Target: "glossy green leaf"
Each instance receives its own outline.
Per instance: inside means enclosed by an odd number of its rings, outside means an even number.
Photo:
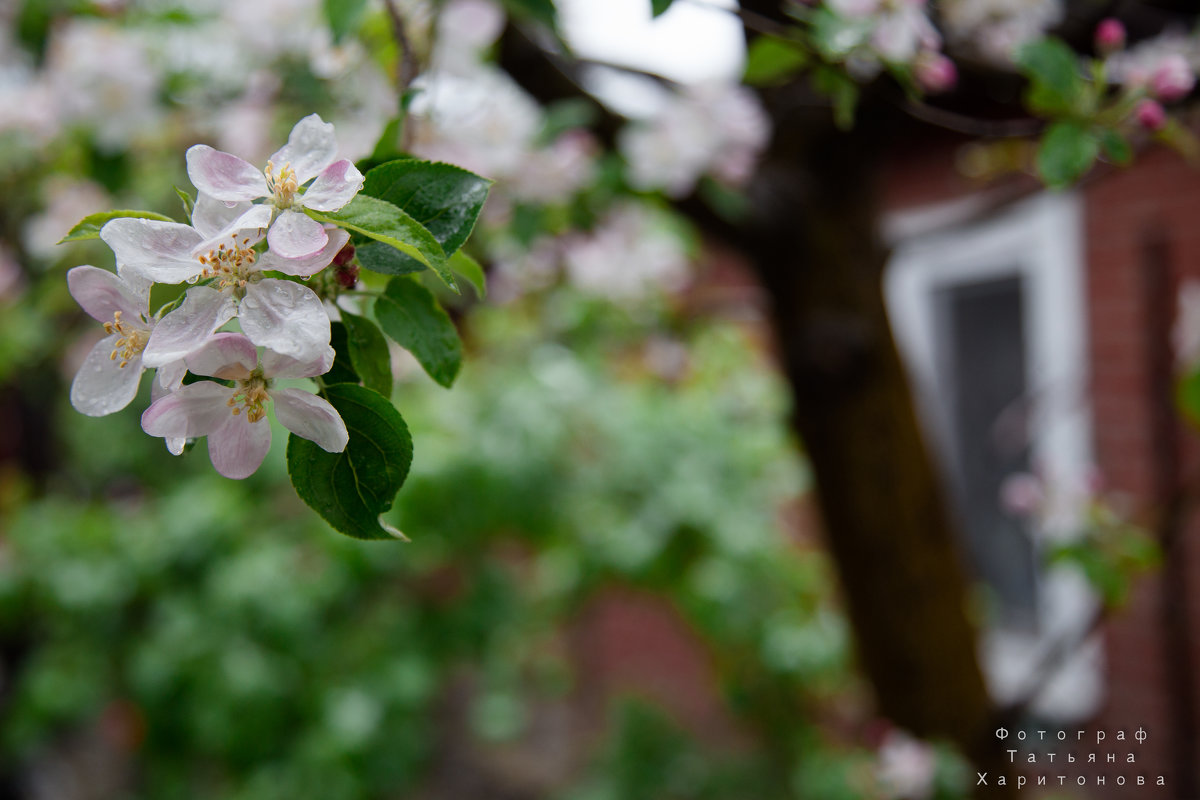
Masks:
[[[186,221],[190,224],[195,204],[193,197],[188,193],[178,187],[174,187],[175,192],[180,199],[183,207]]]
[[[361,193],[346,206],[335,212],[321,212],[305,209],[308,215],[319,222],[329,222],[389,245],[435,271],[450,288],[457,292],[458,288],[448,267],[445,254],[438,242],[429,231],[402,209],[386,201]]]
[[[375,303],[375,315],[385,333],[412,353],[428,374],[440,385],[448,387],[452,384],[460,369],[463,355],[462,344],[452,320],[440,306],[431,292],[411,278],[398,276],[390,281],[384,294]]]
[[[1025,98],[1033,110],[1048,114],[1060,114],[1073,110],[1083,93],[1085,85],[1075,52],[1059,39],[1045,38],[1028,43],[1019,49],[1016,56],[1016,63],[1023,73],[1031,82]]]
[[[382,274],[391,275],[404,275],[418,273],[424,271],[428,268],[418,261],[391,247],[381,242],[369,242],[356,246],[356,255],[361,266],[365,269]]]
[[[1133,152],[1129,141],[1120,133],[1113,129],[1105,129],[1100,135],[1100,143],[1106,157],[1120,166],[1128,166],[1133,161]]]
[[[357,31],[361,23],[368,6],[368,0],[323,0],[322,4],[325,17],[335,43],[339,43],[347,36]]]
[[[1072,183],[1090,169],[1099,152],[1099,140],[1085,127],[1077,122],[1061,121],[1052,124],[1045,134],[1037,152],[1036,163],[1039,174],[1048,186],[1060,188]]]
[[[381,515],[391,508],[395,495],[406,479],[412,459],[412,439],[403,418],[389,400],[376,392],[354,384],[345,383],[326,387],[324,395],[342,417],[349,433],[349,443],[342,453],[328,453],[318,445],[294,434],[290,435],[287,447],[288,472],[298,496],[340,533],[360,539],[404,539],[403,534],[382,520]]]
[[[355,370],[364,385],[386,397],[390,397],[393,389],[393,379],[391,370],[390,355],[386,340],[377,325],[369,319],[342,311],[341,318],[346,331],[349,356]]]
[[[488,194],[491,181],[455,166],[413,159],[404,159],[388,162],[370,170],[365,177],[362,193],[390,203],[402,209],[431,233],[447,256],[459,249],[471,234]]]
[[[99,238],[100,231],[104,224],[114,219],[121,218],[137,218],[173,222],[171,218],[155,212],[131,210],[118,210],[98,213],[87,216],[74,226],[57,244],[77,241],[95,239]]]
[[[350,383],[359,383],[361,379],[354,367],[350,356],[349,341],[346,327],[341,321],[332,321],[331,326],[331,339],[330,343],[335,352],[335,360],[330,370],[320,377],[327,384]]]
[[[660,16],[664,13],[671,7],[673,0],[651,0],[651,5],[652,17],[656,18]]]
[[[482,267],[477,261],[460,250],[452,255],[450,259],[450,267],[454,272],[468,281],[475,289],[478,297],[483,300],[486,296],[486,275]]]
[[[749,48],[743,79],[747,84],[754,86],[765,86],[778,85],[789,80],[807,64],[808,58],[805,52],[797,44],[781,38],[763,35],[755,39]]]

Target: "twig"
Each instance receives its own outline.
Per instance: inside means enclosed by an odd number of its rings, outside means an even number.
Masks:
[[[384,0],[384,4],[391,22],[392,34],[400,51],[400,55],[396,70],[397,95],[399,99],[399,114],[406,117],[405,95],[418,74],[418,63],[408,35],[406,22],[394,0]],[[407,150],[411,143],[411,132],[406,119],[402,129],[402,148]]]

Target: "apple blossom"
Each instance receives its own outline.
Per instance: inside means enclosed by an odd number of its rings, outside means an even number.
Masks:
[[[338,412],[325,400],[309,392],[293,388],[274,388],[275,379],[313,377],[329,370],[335,355],[329,346],[313,360],[301,361],[265,349],[260,360],[256,346],[249,339],[238,333],[218,333],[187,359],[187,369],[196,374],[233,382],[233,387],[213,381],[197,381],[155,401],[142,415],[142,428],[151,435],[174,439],[208,436],[209,456],[217,472],[229,478],[242,479],[257,471],[271,445],[270,425],[265,423],[268,403],[273,403],[277,420],[290,431],[317,444],[328,452],[343,452],[348,442],[348,431]]]
[[[1110,17],[1104,19],[1097,25],[1094,38],[1097,51],[1103,54],[1109,54],[1120,50],[1124,47],[1126,39],[1126,30],[1122,22],[1115,18]]]
[[[1151,99],[1144,99],[1137,106],[1134,113],[1136,119],[1142,127],[1150,131],[1159,131],[1166,125],[1167,119],[1166,111],[1160,103]]]
[[[297,208],[328,212],[339,210],[352,200],[362,186],[363,176],[348,159],[335,160],[337,145],[332,124],[326,123],[315,113],[299,121],[290,134],[288,143],[271,157],[263,172],[240,158],[205,145],[195,145],[186,152],[188,174],[193,183],[201,192],[229,205],[263,199],[270,218],[267,242],[280,257],[292,259],[310,257],[325,248],[329,240],[324,227]]]
[[[149,283],[128,281],[108,271],[92,266],[80,266],[69,270],[67,275],[69,291],[85,312],[103,324],[107,335],[94,346],[79,369],[72,384],[70,395],[72,405],[83,414],[90,416],[104,416],[125,408],[136,395],[144,367],[143,352],[157,322],[148,313]],[[168,392],[177,387],[184,376],[183,362],[162,363],[156,375],[156,388]]]
[[[268,208],[243,202],[228,206],[202,193],[192,214],[193,227],[176,223],[128,218],[111,220],[100,233],[116,252],[120,271],[133,272],[150,280],[167,283],[206,279],[208,284],[191,288],[180,306],[166,315],[145,348],[144,358],[149,367],[186,357],[227,321],[238,315],[243,330],[256,344],[299,359],[311,359],[330,342],[329,321],[319,298],[310,288],[295,282],[262,276],[265,269],[304,278],[325,268],[350,237],[339,228],[326,235],[326,244],[312,256],[285,260],[272,251],[260,255],[255,249],[271,216]]]
[[[1174,53],[1166,56],[1160,61],[1150,77],[1150,87],[1152,92],[1157,98],[1169,102],[1175,101],[1183,98],[1191,91],[1195,84],[1195,75],[1186,58],[1182,54]]]
[[[926,51],[919,55],[914,63],[914,75],[921,86],[926,92],[936,93],[948,91],[956,85],[958,76],[954,61],[939,53]]]

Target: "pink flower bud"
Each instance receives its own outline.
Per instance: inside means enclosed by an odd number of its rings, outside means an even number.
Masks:
[[[1000,497],[1001,507],[1008,513],[1014,516],[1025,517],[1032,517],[1040,510],[1045,500],[1042,481],[1031,473],[1016,473],[1008,477],[1003,483],[1000,490]]]
[[[1126,41],[1126,30],[1122,22],[1115,18],[1109,17],[1099,23],[1095,31],[1095,45],[1098,52],[1105,55],[1121,50],[1124,46]]]
[[[1164,57],[1152,73],[1150,80],[1150,88],[1152,94],[1163,101],[1170,102],[1181,99],[1190,93],[1195,83],[1195,75],[1190,65],[1184,56],[1177,54],[1172,54]]]
[[[938,93],[947,91],[953,88],[957,82],[957,70],[953,61],[940,53],[931,53],[927,52],[920,55],[914,65],[914,70],[917,80],[924,90],[931,93]]]
[[[1140,102],[1135,111],[1135,118],[1142,127],[1150,131],[1159,131],[1166,125],[1167,117],[1165,110],[1161,104],[1154,100],[1147,99]]]
[[[333,263],[337,266],[344,266],[348,264],[354,259],[356,252],[354,245],[348,242],[338,252],[333,259]]]

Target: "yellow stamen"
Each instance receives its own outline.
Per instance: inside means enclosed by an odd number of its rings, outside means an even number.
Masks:
[[[103,326],[107,334],[119,333],[120,337],[114,342],[114,348],[110,354],[110,360],[122,359],[119,368],[125,368],[132,359],[144,349],[149,339],[149,332],[142,328],[132,326],[122,320],[122,310],[114,311],[114,318],[112,322],[105,322]]]
[[[283,209],[291,207],[293,203],[295,195],[299,188],[299,182],[295,171],[289,163],[285,163],[276,176],[275,167],[273,161],[269,161],[264,172],[268,189],[273,196],[273,203],[276,208]]]

